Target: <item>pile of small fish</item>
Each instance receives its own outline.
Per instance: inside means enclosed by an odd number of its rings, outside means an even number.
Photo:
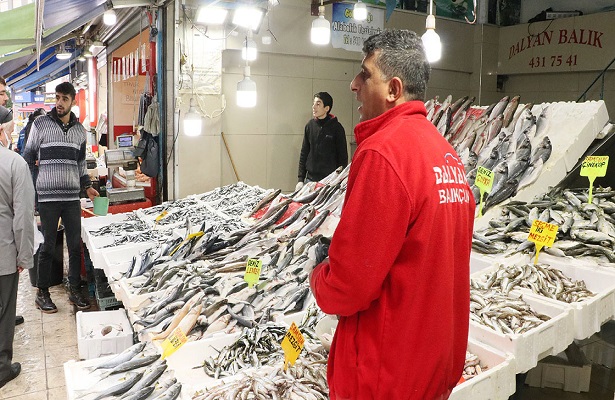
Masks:
[[[465,167],[468,181],[472,188],[476,202],[480,201],[480,192],[474,184],[478,167],[481,166],[495,172],[492,190],[484,201],[487,209],[515,195],[518,190],[533,183],[540,174],[544,165],[550,157],[552,148],[548,133],[551,107],[545,104],[538,115],[532,114],[532,103],[519,108],[519,95],[511,99],[507,96],[485,109],[471,106],[475,98],[463,97],[453,103],[450,94],[442,104],[437,103],[437,97],[426,102],[428,117],[441,133],[451,144],[460,156]]]
[[[528,240],[529,230],[534,220],[544,221],[558,226],[557,238],[551,248],[544,247],[543,251],[556,256],[596,256],[615,263],[615,253],[612,248],[615,241],[615,191],[609,188],[598,188],[594,190],[592,203],[589,205],[587,190],[572,190],[556,188],[529,203],[516,201],[503,205],[500,217],[490,219],[488,227],[474,231],[472,249],[480,253],[493,254],[510,252],[533,252],[535,248],[534,243]]]
[[[283,356],[280,345],[288,329],[285,326],[269,324],[267,325],[259,325],[250,329],[244,330],[240,337],[232,344],[221,349],[215,357],[210,357],[204,361],[203,368],[206,374],[217,379],[221,377],[235,375],[242,369],[253,367],[260,367],[277,361],[282,362]]]
[[[299,358],[291,369],[284,371],[282,365],[269,368],[262,368],[252,369],[239,374],[232,380],[210,388],[205,391],[194,396],[192,400],[247,399],[272,399],[276,400],[289,399],[324,400],[328,399],[328,386],[326,378],[326,356],[319,353],[307,351],[305,355]]]
[[[481,289],[481,285],[474,280],[471,280],[470,309],[470,320],[481,324],[493,329],[501,334],[521,334],[549,320],[549,316],[538,313],[526,302],[520,297],[517,298],[494,289],[488,290]]]
[[[464,380],[468,380],[480,374],[488,369],[485,365],[481,366],[480,360],[478,356],[466,350],[466,354],[464,368],[462,375]]]
[[[96,383],[92,387],[76,391],[81,395],[80,399],[97,400],[112,397],[127,400],[150,398],[160,400],[173,400],[179,397],[182,385],[165,373],[167,366],[166,361],[160,360],[160,355],[147,348],[145,343],[139,343],[134,345],[115,356],[89,368],[90,374],[98,374]]]
[[[474,280],[474,284],[481,289],[486,290],[496,288],[506,294],[516,287],[528,288],[537,294],[564,302],[568,303],[577,302],[592,297],[594,294],[586,288],[585,282],[575,280],[567,276],[561,271],[546,264],[537,264],[530,263],[521,265],[507,265],[499,264],[497,270],[493,272],[484,274],[480,280]]]

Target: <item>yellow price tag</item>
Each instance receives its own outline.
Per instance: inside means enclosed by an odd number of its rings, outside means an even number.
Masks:
[[[494,177],[494,173],[490,170],[481,166],[478,166],[477,173],[474,184],[479,188],[480,194],[480,200],[479,211],[478,216],[482,216],[483,202],[484,193],[489,192],[490,194],[493,185]]]
[[[609,156],[587,156],[582,163],[580,172],[580,176],[585,176],[589,178],[590,184],[589,190],[588,203],[592,203],[593,191],[593,183],[596,177],[604,177],[607,171]]]
[[[556,237],[559,226],[552,224],[539,220],[534,220],[528,236],[528,240],[534,242],[536,247],[536,252],[535,259],[534,263],[537,264],[538,260],[539,251],[545,246],[552,247]]]
[[[290,327],[283,340],[282,341],[281,346],[283,350],[285,355],[284,364],[284,370],[288,369],[287,368],[289,362],[291,366],[294,364],[303,348],[305,340],[303,336],[294,322],[293,322]]]
[[[155,219],[155,223],[156,225],[159,221],[160,220],[165,217],[168,213],[168,211],[164,210],[166,211],[161,212]]]
[[[186,240],[189,240],[193,238],[197,238],[203,236],[204,232],[200,231],[195,233],[189,234],[186,238]]]
[[[249,288],[259,282],[262,266],[262,261],[257,259],[248,259],[247,261],[245,274],[244,275],[244,279],[248,284]]]
[[[162,355],[163,360],[167,357],[171,355],[188,341],[186,336],[180,327],[176,327],[171,333],[163,342],[161,346],[163,350]]]

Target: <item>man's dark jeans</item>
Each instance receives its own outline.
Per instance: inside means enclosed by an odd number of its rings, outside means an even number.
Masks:
[[[68,274],[69,284],[75,287],[79,286],[81,280],[80,276],[81,266],[81,210],[80,201],[53,202],[39,202],[39,209],[41,224],[44,238],[44,242],[39,251],[38,264],[38,279],[36,283],[36,287],[41,288],[48,288],[50,284],[52,264],[56,243],[58,224],[59,219],[61,216],[64,229],[69,256],[69,270]]]

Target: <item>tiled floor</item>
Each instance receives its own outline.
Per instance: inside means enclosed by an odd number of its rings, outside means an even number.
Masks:
[[[68,301],[67,293],[63,284],[50,288],[51,297],[58,308],[58,312],[54,314],[42,314],[34,305],[35,290],[30,284],[28,273],[23,271],[20,278],[17,307],[17,314],[24,316],[25,322],[16,328],[14,344],[14,362],[20,362],[22,366],[22,372],[17,378],[0,389],[0,399],[21,400],[62,400],[67,398],[63,368],[63,363],[71,359],[78,359],[78,354],[76,334],[75,309]]]
[[[50,289],[52,298],[58,308],[58,312],[54,314],[42,314],[34,305],[35,290],[30,284],[28,273],[24,272],[20,277],[17,307],[17,314],[25,316],[25,323],[16,327],[13,361],[22,363],[22,372],[16,379],[0,389],[0,400],[58,400],[67,398],[63,365],[67,360],[78,359],[75,316],[76,308],[68,302],[68,295],[63,284]],[[594,363],[592,370],[590,392],[578,394],[550,388],[535,388],[523,385],[511,399],[518,400],[613,400],[615,387],[615,370]],[[599,338],[615,345],[615,320],[603,325]]]

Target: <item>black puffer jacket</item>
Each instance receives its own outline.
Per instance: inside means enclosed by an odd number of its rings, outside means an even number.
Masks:
[[[328,175],[340,166],[345,167],[348,163],[348,154],[345,134],[345,130],[334,115],[330,114],[323,119],[312,119],[306,124],[303,143],[300,155],[298,174],[298,181],[303,182],[306,178],[312,181],[319,181]]]

